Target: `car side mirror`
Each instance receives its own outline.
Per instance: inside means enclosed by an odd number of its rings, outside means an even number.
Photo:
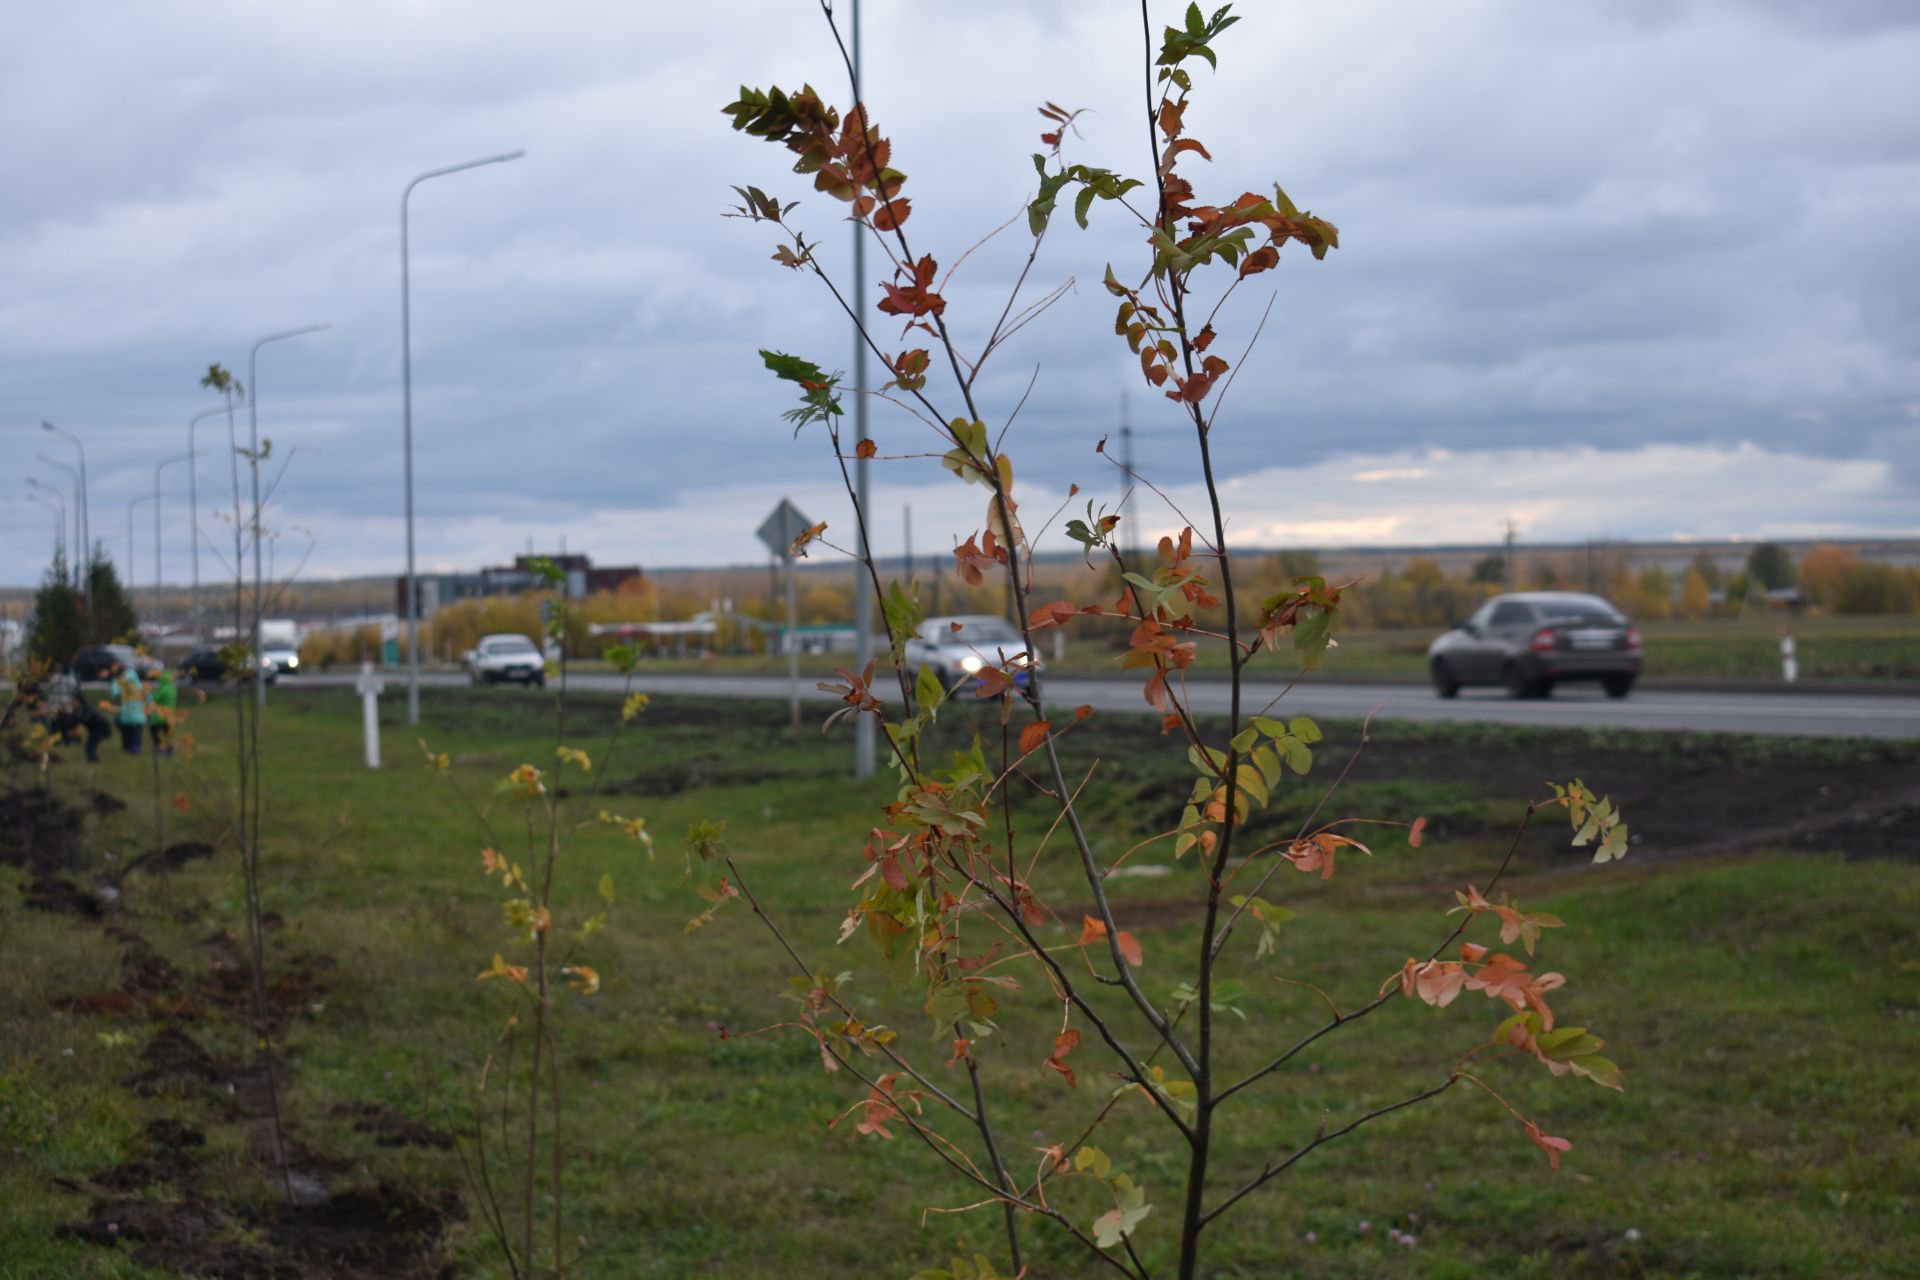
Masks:
[[[1476,634],[1476,628],[1470,621],[1464,620],[1458,620],[1453,625],[1453,629],[1463,631],[1469,634]]]

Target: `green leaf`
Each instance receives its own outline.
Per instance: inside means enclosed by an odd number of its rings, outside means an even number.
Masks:
[[[1294,718],[1289,725],[1291,733],[1306,743],[1317,743],[1323,739],[1323,734],[1315,722],[1309,717],[1303,715]]]
[[[610,904],[614,901],[615,895],[614,882],[610,871],[603,873],[598,885],[599,895]]]

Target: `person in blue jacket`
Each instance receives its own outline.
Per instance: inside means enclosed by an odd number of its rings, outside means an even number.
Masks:
[[[115,717],[124,751],[128,754],[140,755],[150,714],[148,693],[139,675],[121,664],[116,666],[109,680],[109,691],[117,705]]]

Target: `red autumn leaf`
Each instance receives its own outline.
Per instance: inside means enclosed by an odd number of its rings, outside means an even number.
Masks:
[[[1019,750],[1022,755],[1030,754],[1045,743],[1051,728],[1050,721],[1040,720],[1032,723],[1023,728],[1019,736]]]
[[[1204,352],[1207,348],[1215,340],[1216,334],[1212,326],[1208,323],[1193,340],[1193,347],[1196,352]]]
[[[907,197],[900,197],[880,205],[873,215],[871,221],[875,229],[882,232],[894,230],[907,219],[911,212],[910,201]]]
[[[1537,1124],[1530,1121],[1526,1123],[1527,1135],[1532,1142],[1548,1155],[1551,1168],[1557,1171],[1560,1166],[1560,1154],[1571,1149],[1571,1142],[1566,1139],[1546,1134]]]
[[[1030,615],[1029,627],[1033,632],[1053,626],[1062,625],[1081,611],[1070,602],[1065,600],[1056,600],[1033,611]]]
[[[175,794],[171,801],[172,807],[180,813],[187,813],[191,807],[191,801],[186,793],[182,792]]]
[[[1075,721],[1082,721],[1090,717],[1094,714],[1094,709],[1089,705],[1083,705],[1075,709],[1074,715]]]
[[[1142,949],[1137,939],[1130,932],[1120,931],[1115,935],[1115,940],[1122,955],[1129,965],[1135,968],[1143,967],[1144,962]]]
[[[878,304],[880,311],[890,314],[918,317],[930,314],[938,316],[944,313],[945,299],[930,289],[938,269],[931,255],[922,257],[917,263],[901,266],[901,272],[909,275],[909,282],[904,286],[882,281],[881,287],[887,296]]]
[[[1163,734],[1170,733],[1181,728],[1183,723],[1181,716],[1177,713],[1168,713],[1162,717],[1161,730]]]
[[[856,446],[856,457],[864,459],[873,458],[877,453],[877,445],[872,439],[861,439]]]
[[[1427,824],[1427,819],[1424,815],[1415,819],[1409,830],[1408,840],[1410,845],[1415,848],[1422,846],[1424,830]]]
[[[1079,1030],[1069,1029],[1062,1032],[1056,1037],[1052,1052],[1046,1061],[1045,1066],[1056,1070],[1065,1077],[1069,1086],[1077,1086],[1077,1078],[1072,1068],[1064,1060],[1079,1044],[1081,1037]]]
[[[1270,244],[1257,249],[1243,260],[1238,273],[1243,278],[1277,266],[1279,261],[1279,254],[1277,249]]]

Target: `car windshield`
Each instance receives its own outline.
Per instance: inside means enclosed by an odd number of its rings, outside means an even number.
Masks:
[[[995,617],[967,617],[936,621],[938,625],[931,637],[935,642],[954,643],[975,646],[1013,644],[1021,643],[1020,635],[1014,627],[1003,619]],[[953,622],[962,623],[962,629],[956,634],[950,629]]]
[[[535,647],[532,642],[522,637],[506,637],[485,641],[482,646],[485,652],[496,653],[535,652]]]

